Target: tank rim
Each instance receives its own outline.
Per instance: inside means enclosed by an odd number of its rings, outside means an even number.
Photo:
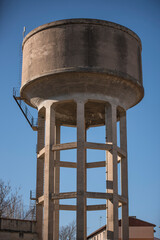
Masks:
[[[54,21],[46,24],[44,24],[34,29],[30,32],[27,34],[22,43],[22,49],[23,49],[25,42],[30,38],[37,33],[47,29],[59,26],[70,24],[90,24],[106,26],[116,29],[118,29],[122,31],[127,33],[136,39],[140,45],[141,51],[142,49],[142,45],[141,40],[137,34],[135,32],[128,28],[116,23],[105,20],[96,19],[86,18],[75,18],[71,19],[66,19]]]

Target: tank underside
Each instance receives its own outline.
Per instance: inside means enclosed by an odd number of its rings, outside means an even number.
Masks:
[[[52,100],[57,101],[57,108],[56,112],[57,116],[57,120],[63,125],[76,125],[76,113],[75,100],[79,97],[85,99],[90,99],[88,103],[86,103],[86,108],[88,105],[88,109],[86,112],[86,125],[104,125],[105,121],[104,114],[105,105],[107,101],[110,102],[110,101],[115,102],[116,105],[122,107],[126,110],[136,104],[142,99],[143,95],[143,88],[136,83],[136,80],[128,81],[126,79],[103,73],[85,72],[87,73],[81,72],[69,72],[65,73],[61,73],[47,76],[34,80],[24,86],[21,90],[21,95],[29,105],[38,108],[44,101],[48,100]],[[28,98],[31,101],[27,101]]]

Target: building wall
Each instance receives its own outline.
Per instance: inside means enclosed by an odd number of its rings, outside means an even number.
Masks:
[[[24,240],[38,240],[36,232],[36,222],[34,221],[25,220],[11,219],[0,218],[0,240],[19,240],[23,239]]]
[[[0,240],[38,240],[38,237],[36,231],[36,221],[22,220],[10,219],[0,218]],[[129,230],[129,234],[130,240],[154,240],[154,231],[153,227],[147,226],[149,227],[130,227]],[[105,240],[105,235],[106,235],[105,231],[103,231],[91,238],[88,239],[90,240]],[[119,227],[119,238],[120,240],[121,232],[121,227]]]
[[[146,239],[149,240],[154,240],[154,231],[153,227],[129,227],[129,239],[132,240],[143,240],[141,239],[146,240]],[[107,239],[105,237],[105,231],[102,231],[102,232],[98,234],[91,238],[88,239],[90,240],[103,240]],[[121,239],[121,227],[119,227],[119,239]]]
[[[28,233],[16,232],[2,231],[0,229],[0,240],[38,240],[37,235],[37,234],[32,233]]]
[[[154,239],[154,232],[153,227],[130,227],[129,230],[129,235],[130,239],[135,239],[133,238],[140,239],[144,239],[144,238],[148,240],[149,239]],[[121,232],[121,229],[120,230]]]

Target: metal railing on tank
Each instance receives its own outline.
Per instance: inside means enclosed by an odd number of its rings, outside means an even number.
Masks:
[[[20,109],[25,117],[27,121],[31,127],[34,131],[37,131],[38,125],[38,118],[34,118],[30,112],[27,106],[27,105],[24,100],[26,99],[21,98],[19,90],[19,88],[13,88],[13,97],[15,100]]]

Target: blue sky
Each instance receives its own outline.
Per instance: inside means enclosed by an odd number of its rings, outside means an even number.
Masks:
[[[5,181],[10,181],[14,188],[21,186],[21,192],[23,196],[25,204],[29,205],[29,193],[30,189],[35,189],[36,169],[36,133],[32,131],[12,98],[12,88],[18,86],[20,82],[21,54],[21,48],[23,27],[26,26],[26,33],[43,24],[60,19],[75,18],[93,18],[106,20],[115,22],[125,26],[136,32],[142,40],[142,56],[143,78],[145,93],[144,99],[136,106],[128,111],[127,116],[128,146],[129,200],[129,211],[131,215],[153,223],[160,227],[160,159],[159,155],[160,143],[160,96],[159,92],[160,88],[160,0],[111,0],[101,0],[97,1],[93,0],[80,1],[66,0],[42,0],[0,0],[0,53],[1,91],[0,98],[1,118],[0,131],[1,137],[0,142],[1,160],[0,177]],[[88,173],[88,188],[94,190],[92,186],[95,185],[95,190],[104,188],[104,178],[100,176],[103,170],[97,170],[97,179],[95,170]],[[102,224],[104,224],[105,218],[105,212],[93,213],[88,214],[88,233],[94,230]],[[69,188],[75,188],[75,184],[71,183],[75,180],[75,172],[68,170],[62,171],[63,175],[61,189],[66,191],[65,186],[66,177],[68,180]],[[98,128],[95,130],[90,130],[88,134],[88,139],[93,139],[98,136],[99,141],[104,141],[104,128]],[[62,141],[72,141],[75,137],[75,131],[73,128],[68,135],[68,129],[62,129]],[[61,225],[67,223],[76,215],[71,213],[66,212],[61,215]],[[88,158],[99,157],[104,158],[104,153],[98,153],[88,152]],[[77,156],[75,152],[71,152],[66,156],[73,159]],[[157,236],[160,236],[160,232],[157,227]]]

